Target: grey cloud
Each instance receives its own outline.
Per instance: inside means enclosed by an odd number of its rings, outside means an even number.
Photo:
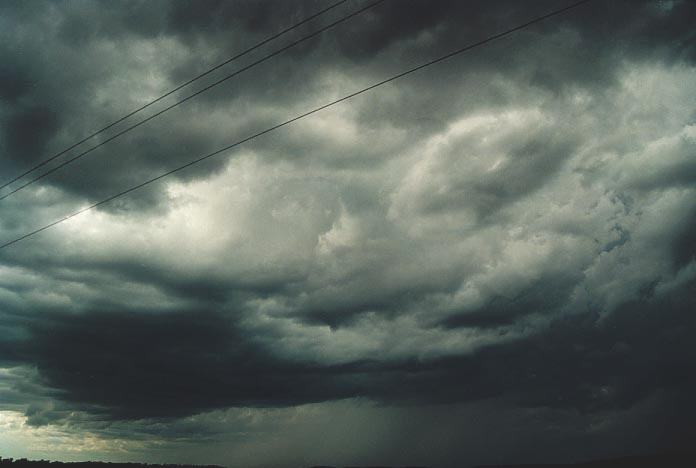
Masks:
[[[696,359],[692,350],[695,265],[693,140],[694,51],[690,43],[694,2],[598,2],[325,111],[194,168],[0,251],[0,409],[22,413],[29,427],[142,443],[152,453],[180,453],[214,447],[218,457],[231,431],[251,447],[270,433],[302,445],[337,415],[371,430],[381,445],[370,449],[366,436],[327,431],[336,454],[339,439],[352,441],[368,463],[402,445],[419,458],[439,447],[444,467],[467,455],[454,443],[474,430],[445,413],[491,419],[487,434],[513,426],[495,439],[512,454],[529,457],[533,440],[555,440],[558,454],[605,453],[612,446],[635,452],[650,439],[657,450],[686,442],[695,409],[689,397],[696,386],[688,371]],[[321,8],[316,2],[163,2],[51,4],[24,2],[0,4],[0,128],[4,179],[93,129],[283,26]],[[185,161],[451,49],[556,7],[554,2],[389,2],[169,113],[0,204],[0,235],[8,240]],[[429,434],[443,417],[452,433],[437,440]],[[279,442],[258,442],[288,451],[289,460],[307,461]],[[333,13],[334,17],[357,6],[352,2]],[[385,414],[384,432],[375,425]]]
[[[676,269],[677,268],[683,268],[687,266],[696,259],[696,237],[694,227],[694,212],[685,214],[685,223],[677,233],[672,249],[672,253]]]
[[[536,314],[552,314],[559,313],[559,309],[567,304],[573,291],[581,280],[581,274],[564,274],[557,272],[551,272],[512,297],[508,297],[501,295],[493,295],[485,305],[474,310],[457,311],[445,320],[444,325],[452,327],[495,327],[513,323],[525,315]]]
[[[7,147],[8,153],[20,157],[23,162],[9,167],[13,172],[77,138],[98,121],[108,122],[142,99],[143,90],[123,88],[118,81],[147,79],[150,65],[146,60],[154,52],[143,49],[138,31],[150,31],[153,39],[159,41],[171,34],[205,27],[211,41],[220,42],[219,30],[228,31],[240,19],[246,30],[273,29],[264,17],[284,17],[279,10],[291,9],[298,17],[313,7],[305,5],[240,5],[221,3],[199,9],[188,3],[138,6],[123,9],[101,4],[81,8],[79,3],[66,10],[33,5],[39,25],[49,15],[66,16],[58,30],[58,41],[51,39],[52,29],[46,28],[38,38],[22,37],[21,49],[10,48],[4,63],[14,63],[33,55],[42,59],[30,74],[38,84],[31,94],[24,96],[27,105],[6,123],[17,143]],[[238,79],[200,99],[207,104],[207,111],[216,101],[232,107],[235,118],[225,127],[238,129],[231,134],[220,128],[218,138],[211,138],[210,126],[200,132],[189,124],[203,117],[195,103],[158,122],[154,122],[120,144],[87,158],[98,162],[84,161],[50,182],[93,197],[102,197],[152,174],[220,146],[227,142],[276,120],[265,118],[259,120],[239,96],[252,95],[254,104],[262,108],[265,103],[293,103],[294,97],[306,98],[313,95],[317,71],[342,66],[341,56],[351,57],[350,48],[365,49],[358,44],[362,40],[390,49],[405,50],[415,37],[429,32],[439,39],[429,44],[422,55],[428,57],[452,44],[466,42],[456,20],[463,17],[476,26],[469,34],[478,37],[479,29],[501,21],[498,17],[501,11],[507,11],[506,22],[549,7],[542,1],[525,11],[510,10],[511,4],[485,7],[481,4],[458,3],[453,6],[443,2],[435,8],[415,1],[408,9],[386,4],[377,8],[368,22],[353,21],[335,34],[344,41],[338,46],[327,40],[318,42],[309,56],[316,64],[315,68],[297,67],[298,57],[279,57],[274,66],[263,66],[259,75]],[[536,48],[547,51],[549,44],[530,34],[516,47],[494,45],[490,53],[474,54],[473,59],[465,59],[468,73],[490,73],[490,67],[514,67],[507,72],[523,76],[529,73],[520,61]],[[689,7],[688,3],[680,3],[666,13],[648,7],[628,9],[615,4],[603,15],[608,18],[633,10],[636,16],[619,23],[630,29],[640,28],[644,21],[638,13],[646,9],[655,20],[676,22],[672,30],[675,37],[685,33],[679,19]],[[593,40],[598,28],[594,23],[583,23],[586,13],[579,12],[557,24],[579,32],[582,40]],[[206,46],[205,37],[196,42],[174,34],[173,39],[185,52],[171,55],[172,61],[198,55],[195,50]],[[590,61],[597,64],[597,53],[611,53],[588,44],[574,49],[593,55],[584,60],[580,57],[566,60],[573,64]],[[80,41],[80,53],[71,49],[74,43],[62,44],[60,31],[76,31],[86,35]],[[360,56],[370,65],[379,64],[379,50],[367,49]],[[39,121],[21,117],[32,113],[31,101],[44,103]],[[205,175],[220,168],[219,164],[213,164],[198,172],[178,175],[185,178]],[[437,99],[438,114],[446,114],[451,107],[446,99]],[[581,79],[581,74],[553,77],[553,83],[566,83],[569,79]],[[124,59],[134,67],[113,69],[109,62]],[[579,67],[585,73],[612,69],[609,64],[603,67]],[[32,129],[32,139],[23,138],[19,127]],[[153,57],[155,66],[170,68],[169,62]],[[389,71],[404,68],[402,60],[389,65]],[[113,36],[112,31],[135,31],[135,35]],[[81,83],[79,96],[68,84],[75,81]],[[658,36],[654,48],[660,48],[669,39]],[[127,44],[125,51],[111,46],[116,40]],[[104,163],[110,167],[109,177],[99,175]],[[390,120],[400,121],[400,111],[390,111]],[[159,49],[171,50],[172,45],[160,41]],[[95,106],[108,92],[107,105]],[[53,44],[55,51],[42,49],[45,43]],[[496,95],[484,92],[487,104]],[[256,23],[246,25],[244,17],[253,18]],[[52,65],[52,57],[59,58],[61,66]],[[553,70],[570,70],[570,66],[556,66]],[[31,142],[31,148],[22,148],[21,141]],[[238,45],[236,41],[223,40],[223,44]],[[386,39],[372,37],[371,30]],[[177,76],[171,82],[178,83],[184,78]],[[424,100],[433,99],[432,93],[427,93]],[[22,30],[32,27],[29,23],[21,26]],[[443,96],[455,94],[451,88]],[[494,64],[488,59],[499,56]],[[132,171],[137,160],[138,172]]]

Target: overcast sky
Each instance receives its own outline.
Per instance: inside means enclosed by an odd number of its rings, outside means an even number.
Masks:
[[[651,452],[681,447],[694,439],[696,362],[696,1],[597,0],[327,109],[0,250],[0,455],[67,460],[91,459],[288,467],[316,464],[416,464],[446,467],[479,463],[561,461]],[[568,4],[564,1],[387,1],[181,105],[0,202],[0,243],[6,242],[211,151],[417,65]],[[0,180],[5,181],[181,83],[330,4],[326,1],[125,1],[0,1]],[[78,148],[73,155],[204,86],[367,4],[352,0],[217,71]]]

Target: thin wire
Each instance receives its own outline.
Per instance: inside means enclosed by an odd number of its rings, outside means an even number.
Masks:
[[[446,60],[462,53],[506,36],[537,23],[575,8],[593,0],[581,0],[565,7],[536,18],[513,28],[468,45],[398,74],[355,92],[304,113],[208,154],[139,184],[86,207],[60,219],[6,243],[0,246],[0,250],[7,247],[85,212],[100,206],[166,177],[242,144],[313,114],[376,88],[427,67]]]
[[[181,84],[162,95],[138,108],[89,135],[77,142],[52,156],[42,161],[0,186],[0,190],[8,186],[41,167],[45,165],[71,150],[136,114],[178,91],[224,66],[238,59],[310,21],[335,8],[349,0],[341,0],[286,28],[213,67]]]
[[[10,191],[0,197],[0,201],[37,182],[47,176],[83,157],[98,148],[142,125],[170,110],[238,75],[254,67],[291,48],[316,36],[331,28],[352,18],[372,8],[386,0],[377,0],[364,7],[305,36],[238,70],[228,75],[192,94],[146,118],[130,126],[92,147],[63,162]]]

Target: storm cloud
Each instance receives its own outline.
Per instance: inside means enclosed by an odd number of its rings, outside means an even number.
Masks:
[[[215,463],[245,466],[291,466],[315,463],[418,463],[436,466],[523,461],[573,460],[684,447],[693,438],[696,311],[696,48],[693,28],[696,4],[688,1],[595,1],[332,107],[0,250],[0,421],[2,450],[23,456]],[[1,244],[179,165],[390,76],[563,6],[553,1],[387,1],[196,97],[0,202]],[[320,2],[27,2],[0,3],[0,175],[6,180],[199,73],[327,5]],[[301,28],[228,65],[71,152],[81,151],[200,88],[367,4],[351,0]]]

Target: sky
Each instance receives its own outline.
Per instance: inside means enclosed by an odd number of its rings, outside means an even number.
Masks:
[[[219,464],[234,467],[299,467],[319,464],[463,466],[481,463],[573,461],[684,448],[694,437],[696,378],[696,92],[696,1],[596,0],[377,88],[257,138],[0,250],[0,455],[33,458]],[[288,119],[438,57],[567,5],[566,1],[463,1],[387,0],[193,98],[0,201],[0,243],[8,242],[91,204]],[[0,2],[0,174],[2,183],[204,71],[329,5],[318,1],[9,1]],[[223,67],[43,167],[50,168],[199,89],[368,4],[351,0]]]

